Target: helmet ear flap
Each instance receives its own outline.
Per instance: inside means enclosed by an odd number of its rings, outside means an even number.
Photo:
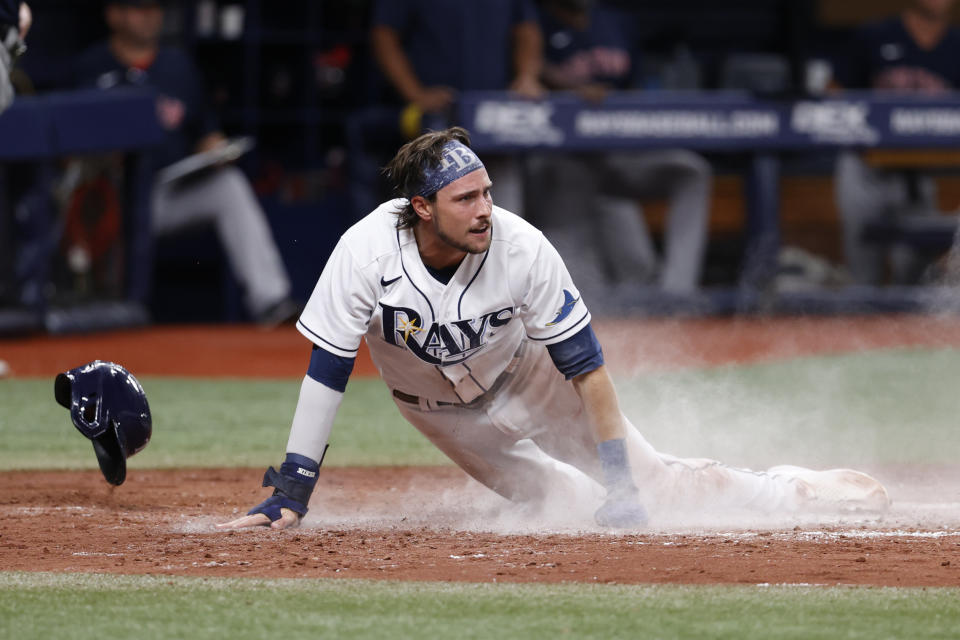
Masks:
[[[69,409],[71,405],[72,379],[68,374],[60,373],[56,376],[55,383],[55,398],[58,403],[65,408]]]

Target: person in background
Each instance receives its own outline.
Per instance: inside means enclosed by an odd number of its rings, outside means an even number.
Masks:
[[[32,14],[28,5],[18,0],[0,0],[0,114],[14,101],[14,91],[10,77],[15,59],[24,51],[24,40],[32,22]]]
[[[77,59],[74,70],[76,86],[106,89],[127,85],[153,86],[159,92],[157,112],[166,133],[165,142],[152,154],[151,161],[155,169],[163,168],[192,154],[214,149],[227,143],[205,94],[202,79],[192,60],[180,49],[160,45],[164,16],[164,4],[155,0],[109,0],[104,11],[110,34],[107,41],[94,46]],[[247,307],[252,319],[265,326],[271,326],[291,320],[301,307],[290,298],[290,282],[264,213],[245,175],[236,167],[227,165],[203,175],[172,183],[155,182],[152,195],[152,231],[159,236],[199,223],[214,223],[233,272],[245,291]]]
[[[851,42],[849,52],[836,64],[834,83],[842,88],[934,94],[960,89],[960,31],[949,24],[953,0],[910,0],[899,15],[861,27]],[[918,280],[925,265],[921,257],[910,247],[895,245],[889,248],[863,241],[864,229],[872,222],[916,211],[936,210],[937,195],[933,178],[915,171],[885,170],[870,167],[859,153],[849,151],[839,154],[835,169],[835,197],[843,226],[845,258],[851,275],[858,284],[880,285],[888,279],[896,284],[906,284]]]
[[[544,91],[539,79],[542,61],[542,39],[538,25],[536,8],[530,0],[378,0],[374,5],[371,35],[371,45],[378,67],[401,99],[427,118],[439,116],[446,121],[459,91],[510,90],[526,98],[540,98]],[[521,166],[516,157],[492,157],[487,160],[497,204],[522,215],[524,198]]]
[[[705,250],[712,178],[712,167],[701,155],[683,149],[657,149],[646,151],[540,155],[532,160],[532,202],[539,206],[531,215],[550,240],[568,257],[568,265],[576,280],[598,291],[611,286],[651,285],[671,294],[688,295],[698,288]],[[542,28],[545,43],[544,84],[552,90],[576,92],[591,102],[602,102],[610,91],[628,88],[633,75],[631,53],[617,14],[590,0],[545,0],[542,5]],[[662,260],[657,255],[637,200],[666,196],[669,202]]]
[[[11,74],[16,57],[24,50],[24,40],[32,23],[32,14],[28,5],[18,0],[0,0],[0,115],[14,102],[14,89],[11,79]],[[0,306],[13,301],[17,296],[14,260],[15,252],[13,238],[13,215],[5,203],[0,203]],[[0,175],[0,200],[5,200],[10,194],[6,191],[3,177]],[[6,364],[0,360],[0,372]]]

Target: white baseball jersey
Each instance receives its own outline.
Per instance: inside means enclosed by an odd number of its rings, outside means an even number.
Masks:
[[[398,397],[396,404],[403,416],[472,477],[509,499],[562,512],[585,506],[590,514],[602,503],[601,471],[591,427],[583,403],[573,384],[554,368],[546,349],[530,348],[516,356],[525,339],[546,345],[560,342],[587,326],[591,318],[558,253],[535,227],[507,211],[494,206],[492,243],[487,253],[467,256],[447,284],[440,283],[424,268],[412,229],[396,230],[396,211],[406,203],[401,198],[384,204],[348,230],[335,248],[297,325],[299,330],[317,346],[342,357],[354,357],[363,336],[389,388],[418,397],[418,404]],[[628,455],[644,503],[654,516],[676,510],[683,503],[720,508],[745,505],[767,511],[796,508],[797,490],[787,477],[736,469],[706,460],[683,460],[657,452],[625,417]],[[322,453],[341,394],[306,377],[287,450],[311,457]],[[482,407],[463,406],[487,391],[509,366],[512,371]]]
[[[383,204],[344,233],[329,259],[296,327],[317,346],[342,357],[355,357],[362,337],[366,338],[373,360],[389,388],[439,402],[467,403],[484,393],[510,364],[524,338],[550,345],[571,337],[589,324],[590,315],[557,252],[537,229],[519,217],[499,207],[493,207],[492,241],[487,253],[468,254],[446,285],[429,274],[421,259],[413,229],[396,229],[397,213],[407,202],[400,198]]]

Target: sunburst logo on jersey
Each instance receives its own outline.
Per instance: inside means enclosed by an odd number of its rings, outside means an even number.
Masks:
[[[417,327],[417,318],[400,318],[398,329],[403,332],[403,336],[404,342],[408,342],[411,333],[415,335],[421,331],[422,331],[422,327]]]

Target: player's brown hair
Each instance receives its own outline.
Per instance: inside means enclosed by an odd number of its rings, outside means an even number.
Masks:
[[[441,154],[445,145],[453,140],[470,147],[470,139],[468,131],[461,127],[455,126],[441,131],[429,131],[402,146],[391,161],[382,169],[383,173],[392,183],[396,196],[408,199],[408,204],[397,212],[397,229],[413,228],[418,223],[419,218],[409,201],[423,185],[424,177],[424,167],[440,165]],[[432,202],[437,198],[435,193],[424,197]]]

